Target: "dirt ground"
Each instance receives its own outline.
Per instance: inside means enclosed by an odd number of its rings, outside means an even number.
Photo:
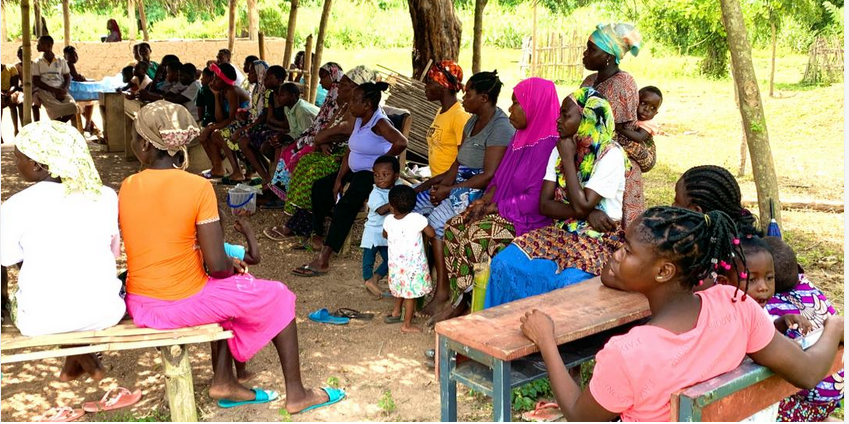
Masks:
[[[335,382],[348,393],[347,399],[334,406],[291,417],[279,415],[285,395],[283,377],[276,351],[269,345],[248,363],[248,368],[258,374],[251,385],[281,392],[281,399],[264,405],[248,406],[225,410],[216,406],[207,394],[211,376],[209,345],[192,345],[191,352],[196,398],[201,420],[209,421],[439,421],[439,390],[433,372],[422,364],[424,351],[434,346],[434,333],[414,335],[401,334],[398,325],[383,324],[383,317],[391,311],[392,303],[388,300],[376,300],[362,288],[361,259],[358,248],[344,257],[334,257],[330,274],[315,278],[299,278],[290,275],[290,270],[309,261],[312,253],[291,250],[288,243],[277,243],[261,236],[261,228],[280,223],[282,214],[278,211],[261,211],[250,219],[258,234],[263,262],[249,271],[260,278],[282,281],[298,296],[297,319],[301,356],[301,369],[305,385],[315,387]],[[106,390],[119,386],[142,389],[144,398],[127,413],[94,416],[89,413],[84,419],[96,421],[111,420],[122,421],[150,417],[168,418],[161,362],[156,349],[104,353],[104,363],[109,370],[109,376],[99,383],[90,380],[65,383],[59,381],[58,376],[62,362],[58,359],[2,365],[2,421],[29,421],[53,406],[79,406],[86,401],[99,400]],[[124,178],[137,171],[138,163],[127,162],[118,154],[101,153],[101,145],[90,143],[93,157],[105,184],[117,190]],[[332,310],[345,307],[376,314],[372,321],[353,321],[345,327],[314,323],[306,318],[310,312],[323,307]],[[11,146],[7,144],[2,147],[2,200],[28,186],[17,175]],[[459,405],[459,419],[466,421],[488,421],[491,413],[486,401],[472,397],[461,387]],[[229,242],[241,243],[236,232],[230,227],[226,235]],[[224,205],[226,192],[223,186],[215,186],[220,201]],[[15,282],[16,272],[10,269],[10,281]],[[388,406],[387,398],[394,402],[394,409]],[[123,257],[118,267],[126,269]]]

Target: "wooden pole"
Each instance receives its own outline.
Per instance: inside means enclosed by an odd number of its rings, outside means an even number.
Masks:
[[[21,0],[20,4],[22,20],[22,77],[24,94],[23,109],[23,117],[22,124],[26,125],[32,122],[32,99],[31,56],[30,11],[30,5],[29,0]]]
[[[42,19],[40,0],[34,0],[33,6],[34,6],[35,30],[35,34],[36,38],[40,38],[43,34]],[[29,27],[26,27],[25,31],[29,31]]]
[[[136,17],[136,11],[135,0],[128,0],[128,38],[131,44],[135,41],[137,32],[138,32]]]
[[[771,24],[771,65],[769,85],[769,96],[774,98],[774,82],[776,63],[776,45],[777,43],[776,26],[773,16],[770,16]]]
[[[305,69],[309,70],[312,77],[308,86],[309,87],[310,97],[311,101],[315,99],[318,82],[319,81],[318,72],[322,62],[322,56],[327,25],[332,5],[332,0],[325,0],[320,22],[318,33],[315,46],[315,58],[312,62],[312,67],[305,67]]]
[[[0,13],[2,16],[2,27],[0,27],[0,39],[4,42],[8,41],[7,26],[7,22],[6,15],[7,17],[6,6],[6,0],[0,0],[0,8],[3,10]]]
[[[168,347],[162,347],[160,351],[164,370],[166,389],[171,415],[171,422],[197,422],[197,410],[194,397],[194,391],[192,373],[187,345],[176,345]],[[213,349],[217,347],[217,342],[213,342]]]
[[[304,80],[304,87],[307,88],[304,93],[304,98],[307,102],[312,103],[311,92],[308,88],[311,84],[313,78],[313,74],[309,71],[311,68],[312,58],[313,37],[311,33],[306,40],[304,62],[304,68],[307,72],[305,73]]]
[[[145,9],[144,0],[138,0],[138,6],[139,16],[141,23],[141,28],[143,36],[144,41],[149,41],[148,24],[146,18],[146,14]]]
[[[291,0],[291,4],[287,32],[286,43],[284,53],[283,64],[284,68],[288,69],[292,63],[292,54],[294,45],[294,41],[297,18],[297,11],[299,3],[299,0]]]
[[[779,188],[769,140],[763,106],[751,54],[751,49],[739,0],[719,0],[734,72],[734,81],[740,96],[740,111],[747,140],[758,198],[760,221],[765,230],[770,221],[770,203],[774,202],[775,219],[781,227],[781,205],[779,197]]]
[[[476,0],[475,5],[473,36],[473,47],[472,70],[473,74],[479,73],[481,69],[481,57],[482,41],[483,19],[484,10],[488,0]]]
[[[233,54],[235,43],[235,26],[236,12],[237,0],[229,0],[229,12],[228,35],[228,48]]]
[[[533,21],[531,59],[531,77],[536,76],[537,60],[537,11],[538,1],[534,0],[533,11]]]
[[[65,47],[69,46],[71,42],[71,30],[70,21],[69,0],[62,0],[63,18],[64,42]]]
[[[258,40],[259,58],[264,61],[265,61],[266,52],[265,51],[265,46],[264,33],[259,31],[258,36]]]
[[[259,32],[259,15],[257,5],[257,0],[247,0],[248,16],[249,39],[252,41],[258,40]]]

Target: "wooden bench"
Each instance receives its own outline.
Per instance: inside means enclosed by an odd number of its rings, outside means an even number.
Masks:
[[[457,420],[456,382],[460,382],[493,398],[493,422],[511,421],[511,389],[548,375],[536,345],[522,335],[519,318],[532,309],[538,309],[551,316],[555,326],[555,337],[565,364],[569,367],[576,366],[593,358],[612,335],[621,334],[650,314],[648,303],[644,296],[603,287],[599,277],[544,294],[523,299],[436,324],[438,367],[441,403],[441,418],[443,422],[452,422]],[[472,360],[458,363],[456,355],[460,354]]]
[[[708,421],[739,422],[800,391],[800,390],[765,367],[756,364],[747,357],[742,364],[734,370],[673,394],[671,400],[671,421],[688,422]],[[840,346],[828,374],[830,375],[843,368],[843,346]]]
[[[15,327],[9,324],[4,324],[0,338],[0,363],[4,364],[99,352],[129,350],[155,347],[159,349],[164,367],[166,390],[171,411],[171,420],[177,422],[197,422],[197,410],[195,402],[193,381],[187,345],[227,339],[233,337],[232,332],[223,330],[219,324],[212,324],[166,331],[135,327],[131,320],[124,320],[115,326],[99,331],[78,332],[32,337],[23,336]],[[25,349],[31,351],[19,353],[9,353],[9,351]]]

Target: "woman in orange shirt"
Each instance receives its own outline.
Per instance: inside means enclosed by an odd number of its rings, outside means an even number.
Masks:
[[[297,413],[338,402],[345,397],[344,391],[330,388],[307,390],[301,382],[297,333],[295,321],[295,296],[283,283],[258,279],[246,273],[246,264],[240,260],[229,258],[225,253],[215,194],[210,182],[186,171],[186,145],[200,133],[194,120],[184,107],[165,101],[158,101],[141,108],[133,125],[136,133],[131,147],[145,169],[123,181],[119,196],[119,219],[124,236],[128,267],[126,307],[137,326],[161,329],[170,329],[217,323],[234,333],[234,338],[213,345],[213,379],[209,392],[222,408],[252,403],[264,403],[277,399],[278,393],[269,390],[249,389],[239,384],[232,371],[232,359],[245,362],[269,342],[273,342],[280,359],[286,385],[286,408],[289,413]]]

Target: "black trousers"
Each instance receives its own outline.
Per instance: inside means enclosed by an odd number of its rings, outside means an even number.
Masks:
[[[343,179],[343,184],[350,183],[349,187],[337,204],[333,194],[333,189],[338,173],[334,173],[318,180],[312,185],[313,223],[314,234],[324,236],[324,223],[327,216],[332,216],[330,228],[324,244],[332,248],[335,253],[339,252],[353,225],[357,214],[367,200],[373,188],[374,180],[374,175],[372,171],[362,171],[354,173],[350,173]]]

